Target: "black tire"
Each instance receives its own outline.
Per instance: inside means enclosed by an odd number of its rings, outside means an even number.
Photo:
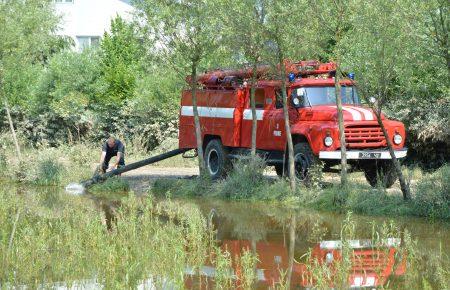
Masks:
[[[206,147],[204,156],[205,162],[205,166],[208,173],[213,180],[219,179],[225,177],[227,173],[231,167],[231,163],[227,155],[227,151],[222,144],[221,139],[213,139],[208,143]]]
[[[278,177],[283,177],[284,169],[283,171],[284,167],[283,169],[283,164],[278,164],[274,166],[276,173]]]
[[[318,162],[318,158],[314,155],[309,144],[305,142],[301,142],[294,145],[294,154],[295,168],[296,178],[300,181],[308,183],[309,179],[308,171],[310,167],[314,164]],[[286,172],[289,172],[289,167],[288,160],[286,160]]]
[[[397,174],[394,166],[391,160],[376,160],[370,161],[365,162],[362,166],[363,172],[364,170],[365,177],[368,182],[372,187],[376,187],[380,185],[385,188],[390,188],[394,184],[397,179]]]

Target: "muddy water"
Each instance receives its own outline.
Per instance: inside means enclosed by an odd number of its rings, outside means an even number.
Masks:
[[[311,249],[325,255],[331,252],[322,249],[325,241],[339,241],[341,236],[341,228],[347,214],[326,213],[260,202],[233,202],[214,199],[184,199],[177,202],[197,205],[216,231],[216,238],[223,250],[227,250],[234,257],[242,254],[242,250],[246,249],[256,254],[259,260],[255,270],[258,281],[257,288],[264,289],[290,277],[292,287],[302,285],[302,278],[305,274],[305,254]],[[392,218],[361,216],[353,214],[352,217],[355,227],[353,240],[362,242],[373,237],[372,227],[393,221],[403,231],[409,231],[413,239],[417,241],[417,250],[421,255],[430,256],[450,252],[450,224],[445,222],[431,222],[417,218]],[[21,195],[38,194],[42,196],[42,209],[49,211],[57,211],[62,202],[61,196],[65,194],[60,188],[35,188],[11,186],[8,190],[13,190]],[[115,221],[115,213],[120,204],[120,200],[100,198],[87,194],[76,198],[95,201],[91,204],[104,213],[106,227],[111,229]],[[374,281],[366,278],[352,277],[351,283],[355,286],[380,286],[387,281]],[[215,269],[206,262],[202,270],[202,275],[210,278],[214,277]],[[393,266],[388,274],[392,276],[389,280],[390,286],[395,288],[402,280],[394,277],[396,272]],[[186,287],[194,289],[198,287],[195,279],[186,276]],[[238,275],[239,270],[233,261],[233,275]],[[385,263],[383,270],[389,266]],[[401,268],[397,274],[402,275]],[[400,241],[404,237],[398,235]],[[401,262],[395,263],[397,267]]]
[[[185,201],[196,203],[202,210],[205,216],[209,216],[217,230],[217,238],[231,254],[239,254],[239,250],[245,248],[252,249],[258,256],[259,262],[257,266],[258,282],[259,288],[264,289],[280,280],[280,267],[288,272],[293,263],[291,286],[303,284],[299,276],[306,273],[301,261],[305,261],[305,255],[311,248],[318,253],[326,241],[339,241],[341,236],[341,229],[347,214],[330,213],[301,209],[295,209],[261,203],[249,202],[231,202],[216,200],[195,199]],[[397,237],[402,244],[403,234],[407,230],[417,242],[418,255],[429,256],[450,252],[450,224],[443,222],[431,222],[417,218],[393,218],[361,216],[352,214],[355,229],[353,238],[357,244],[373,238],[373,225],[379,229],[383,223],[389,224],[393,220],[400,231]],[[396,276],[395,265],[389,275],[390,287],[398,288],[402,286],[404,271],[400,269]],[[364,278],[353,277],[350,282],[354,286],[377,286],[386,285],[388,281],[369,281]],[[384,271],[390,266],[387,261],[378,271]],[[367,266],[364,271],[368,273],[371,269]]]

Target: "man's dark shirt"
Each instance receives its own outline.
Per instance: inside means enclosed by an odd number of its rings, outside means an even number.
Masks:
[[[121,152],[122,154],[122,159],[123,157],[125,152],[125,148],[123,144],[120,140],[115,140],[115,143],[113,147],[109,147],[107,143],[107,141],[103,144],[102,149],[103,152],[106,152],[106,156],[111,157],[116,156],[118,152]]]
[[[114,146],[110,148],[107,143],[107,141],[103,144],[102,149],[103,152],[107,152],[102,166],[103,173],[104,172],[108,169],[108,165],[112,157],[117,156],[117,152],[122,152],[121,157],[118,163],[119,166],[125,166],[124,155],[125,148],[123,144],[120,140],[115,140],[115,142]]]

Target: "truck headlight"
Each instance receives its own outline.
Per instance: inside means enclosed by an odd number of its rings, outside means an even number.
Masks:
[[[324,142],[325,146],[330,147],[333,143],[333,138],[329,136],[327,136],[324,138]]]
[[[393,140],[394,144],[398,145],[401,144],[401,143],[403,140],[402,136],[400,134],[396,133],[393,138]]]

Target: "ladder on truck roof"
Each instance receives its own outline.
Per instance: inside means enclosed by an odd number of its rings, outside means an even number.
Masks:
[[[197,82],[207,87],[231,87],[235,83],[240,83],[251,78],[253,70],[250,66],[245,68],[236,70],[228,69],[218,69],[206,72],[198,77]],[[293,74],[297,77],[302,77],[310,75],[330,74],[336,72],[336,66],[334,62],[325,63],[321,63],[315,60],[294,62],[286,59],[285,63],[287,75]],[[264,64],[257,66],[257,79],[270,78],[270,74],[272,67],[269,65]],[[192,81],[189,75],[185,80],[189,83]]]

